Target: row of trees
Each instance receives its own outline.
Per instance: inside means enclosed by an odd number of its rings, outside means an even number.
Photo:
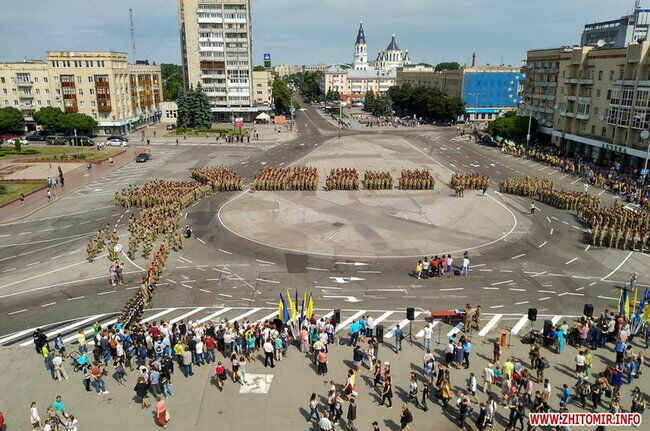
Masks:
[[[524,141],[528,133],[528,129],[529,117],[517,115],[514,111],[509,111],[502,116],[490,122],[485,130],[494,137],[498,136],[520,142]],[[532,136],[535,133],[539,124],[536,119],[532,117],[530,132]]]
[[[287,75],[283,77],[283,81],[287,84],[299,88],[300,92],[311,102],[315,101],[322,100],[322,94],[320,86],[320,82],[322,78],[322,71],[309,71],[307,72],[301,72]]]
[[[212,128],[212,121],[211,104],[209,98],[204,92],[200,84],[195,88],[191,88],[186,91],[181,91],[176,101],[178,106],[177,117],[177,126],[183,128],[192,128],[206,130]]]
[[[291,115],[291,105],[296,110],[300,108],[299,103],[294,98],[291,90],[283,79],[277,78],[273,80],[272,92],[272,96],[274,104],[274,111],[276,115]]]
[[[370,90],[365,93],[364,104],[363,110],[371,113],[376,116],[388,116],[393,114],[393,100],[386,94],[375,97],[374,92]]]
[[[46,131],[57,133],[71,133],[75,130],[82,133],[92,132],[98,125],[97,121],[88,115],[77,113],[64,113],[61,109],[53,107],[44,107],[33,113],[33,120]],[[17,109],[12,107],[0,108],[0,133],[13,132],[23,132],[25,125],[23,113]]]
[[[163,99],[167,101],[176,101],[182,92],[183,90],[183,75],[182,66],[162,63],[161,66],[161,74],[163,90]]]
[[[389,89],[386,95],[392,102],[393,109],[399,116],[408,115],[415,115],[428,120],[439,121],[452,121],[464,114],[465,110],[464,102],[460,98],[448,96],[437,89],[424,87],[413,87],[408,82],[400,86],[394,86]]]

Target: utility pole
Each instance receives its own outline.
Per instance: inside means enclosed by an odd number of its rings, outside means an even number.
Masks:
[[[133,64],[135,64],[137,60],[136,53],[135,32],[134,27],[133,12],[133,11],[130,7],[129,11],[130,17],[130,30],[131,34],[132,52],[132,56]]]

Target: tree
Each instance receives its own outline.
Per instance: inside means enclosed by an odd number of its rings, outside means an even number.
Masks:
[[[61,132],[65,130],[64,119],[65,113],[61,109],[53,107],[43,107],[34,113],[33,117],[36,123],[42,126],[44,130],[49,131]]]
[[[367,90],[364,97],[364,103],[363,110],[367,112],[371,112],[374,110],[375,100],[374,92],[371,90]]]
[[[273,80],[272,92],[272,96],[274,103],[274,111],[276,115],[290,115],[290,107],[292,98],[292,94],[286,83],[281,79],[277,78]]]
[[[212,117],[210,101],[208,97],[203,91],[200,84],[194,89],[191,88],[187,91],[183,91],[179,96],[177,100],[178,109],[177,116],[177,126],[184,128],[192,128],[204,130],[209,130],[212,126]]]
[[[490,122],[486,130],[493,136],[499,136],[503,138],[510,139],[521,142],[525,140],[528,133],[528,125],[529,117],[516,115],[513,110],[512,114],[509,112],[502,116]],[[532,117],[531,126],[531,135],[534,134],[538,127],[538,123],[536,119]]]
[[[393,103],[391,99],[388,95],[385,94],[378,97],[373,104],[373,108],[372,111],[373,115],[380,117],[383,116],[388,116],[393,114]]]
[[[161,66],[161,77],[163,81],[164,81],[177,74],[183,75],[183,70],[182,66],[174,64],[171,64],[161,63],[160,68]]]
[[[23,115],[21,111],[13,107],[7,107],[3,108],[0,108],[0,132],[16,131],[20,131],[24,130],[25,123]]]
[[[414,115],[431,120],[440,121],[450,121],[455,119],[464,113],[464,104],[461,99],[450,97],[446,95],[436,88],[418,87],[413,88],[410,84],[405,84],[389,88],[387,95],[392,100],[396,113],[403,115]]]
[[[389,88],[387,93],[393,102],[395,111],[401,115],[409,115],[413,114],[412,109],[413,88],[410,83],[406,83],[399,86],[394,86]]]
[[[173,101],[177,100],[179,96],[183,89],[183,75],[179,73],[175,73],[165,80],[163,80],[163,99],[167,101]]]
[[[337,91],[330,88],[327,93],[326,96],[326,101],[340,101],[341,99],[340,93]]]
[[[322,72],[318,71],[310,71],[303,74],[301,83],[299,84],[299,88],[301,92],[309,101],[313,101],[321,99],[321,93],[320,82],[322,78]]]
[[[253,71],[264,71],[267,69],[264,66],[260,65],[256,65],[253,67]]]
[[[456,70],[460,68],[460,64],[456,62],[444,62],[437,64],[435,67],[435,71],[438,72],[445,70]]]
[[[64,115],[62,124],[63,128],[70,132],[76,130],[80,132],[90,132],[99,125],[96,120],[89,116],[84,114],[76,113],[68,113]]]

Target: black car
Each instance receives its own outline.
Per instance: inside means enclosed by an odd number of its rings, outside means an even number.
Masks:
[[[118,140],[126,142],[128,142],[128,138],[127,138],[123,136],[118,136],[114,135],[116,136],[110,136],[106,138],[106,141],[113,140]]]
[[[141,153],[136,156],[135,161],[138,163],[142,163],[147,162],[151,158],[149,153]]]
[[[25,139],[29,141],[45,141],[47,136],[48,136],[47,132],[43,131],[36,131],[26,136]]]

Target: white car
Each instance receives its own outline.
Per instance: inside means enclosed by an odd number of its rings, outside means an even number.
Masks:
[[[302,112],[306,111],[306,108],[300,108],[299,111],[303,111]]]
[[[124,147],[128,146],[128,142],[126,141],[121,140],[117,139],[111,139],[107,141],[106,140],[106,145],[109,146]]]

